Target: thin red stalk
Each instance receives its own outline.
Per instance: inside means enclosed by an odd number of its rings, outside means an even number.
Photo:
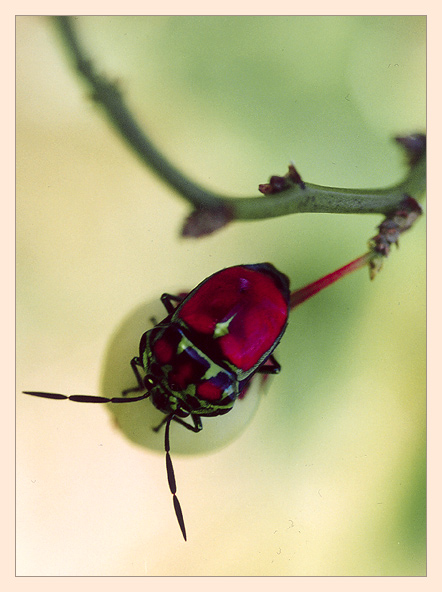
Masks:
[[[348,274],[366,265],[370,260],[373,254],[369,252],[333,272],[302,288],[291,293],[290,298],[290,308],[292,309],[299,305],[322,290]]]

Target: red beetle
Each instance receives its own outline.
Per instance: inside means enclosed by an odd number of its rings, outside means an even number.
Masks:
[[[139,356],[132,358],[131,365],[138,383],[138,388],[125,390],[122,397],[111,398],[81,395],[68,396],[54,393],[27,391],[26,394],[55,399],[68,399],[79,402],[104,403],[125,403],[138,401],[151,396],[152,403],[166,415],[156,430],[165,424],[165,445],[167,473],[177,518],[185,540],[186,534],[181,508],[177,497],[174,473],[169,452],[169,427],[172,420],[195,432],[202,430],[201,416],[215,416],[228,413],[255,373],[275,374],[281,369],[272,354],[287,327],[290,304],[289,280],[270,263],[233,266],[219,271],[204,280],[184,298],[163,294],[161,299],[168,313],[165,319],[140,337]],[[134,391],[144,391],[141,396],[128,397],[127,394]],[[192,423],[185,422],[185,417],[191,417]],[[140,374],[139,367],[143,370],[144,376]]]

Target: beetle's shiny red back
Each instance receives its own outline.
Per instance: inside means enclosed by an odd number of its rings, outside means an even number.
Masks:
[[[243,265],[227,268],[212,275],[194,289],[177,309],[177,317],[184,322],[193,334],[198,334],[203,338],[208,338],[215,343],[221,358],[226,360],[244,374],[256,369],[278,344],[287,324],[289,309],[289,279],[270,264],[265,264]]]

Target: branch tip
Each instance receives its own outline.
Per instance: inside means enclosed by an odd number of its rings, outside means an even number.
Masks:
[[[419,160],[425,155],[426,151],[426,134],[416,133],[406,136],[399,136],[395,138],[396,142],[400,144],[405,150],[408,164],[412,167],[416,165]]]
[[[197,238],[208,235],[222,228],[232,221],[234,217],[232,210],[226,205],[215,208],[196,208],[186,219],[181,232],[182,237],[190,238]]]

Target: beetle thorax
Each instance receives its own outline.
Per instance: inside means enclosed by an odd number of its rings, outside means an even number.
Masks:
[[[193,343],[177,323],[157,326],[147,334],[145,349],[142,353],[143,363],[146,373],[146,388],[150,391],[153,404],[164,413],[173,413],[183,417],[189,414],[208,416],[221,414],[229,411],[238,396],[238,381],[233,373],[217,364]]]

